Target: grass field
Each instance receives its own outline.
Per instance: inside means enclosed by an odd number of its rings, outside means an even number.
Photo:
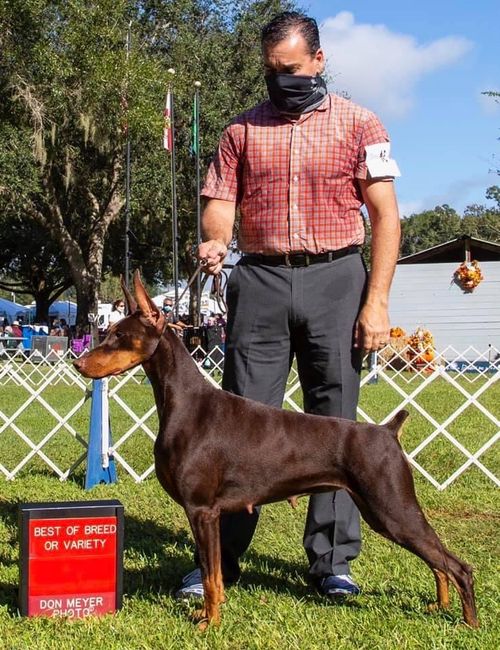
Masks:
[[[500,512],[497,488],[476,469],[472,469],[441,493],[416,474],[417,490],[426,514],[448,547],[475,567],[476,592],[481,628],[473,631],[462,624],[458,597],[454,594],[449,612],[427,613],[427,607],[434,599],[434,576],[420,560],[364,528],[364,551],[351,567],[364,592],[359,597],[334,606],[310,590],[305,581],[306,563],[301,541],[307,499],[300,500],[297,511],[282,503],[264,508],[254,542],[244,560],[244,575],[239,585],[228,589],[221,626],[201,634],[189,620],[190,606],[176,602],[171,595],[183,574],[191,568],[192,548],[191,537],[183,511],[162,491],[154,478],[138,484],[119,469],[119,483],[83,490],[84,468],[80,466],[70,480],[61,483],[40,460],[34,459],[14,481],[0,481],[0,649],[72,650],[76,648],[133,650],[180,649],[239,649],[300,650],[323,648],[349,649],[430,648],[497,649],[500,644],[499,604],[500,600]],[[68,501],[117,498],[125,505],[124,606],[118,614],[83,620],[20,618],[17,607],[18,556],[17,504],[30,501]],[[453,433],[473,451],[484,443],[490,426],[476,409],[468,409]],[[44,407],[34,404],[22,411],[16,425],[40,442],[54,423]],[[390,411],[394,398],[384,385],[364,387],[361,403],[364,410],[378,417]],[[0,437],[0,463],[11,470],[26,453],[27,446],[10,427]],[[60,431],[46,452],[65,468],[82,450],[71,435]],[[462,461],[439,442],[429,450],[425,461],[433,473],[447,475]],[[437,384],[433,393],[421,395],[440,422],[459,402],[445,385]],[[152,441],[140,432],[128,442],[123,455],[136,460],[138,471],[151,463]],[[65,414],[82,396],[76,388],[58,386],[43,393],[47,403]],[[151,405],[151,388],[143,383],[123,388],[119,395],[139,413],[145,413]],[[425,436],[429,426],[414,410],[404,438],[409,450]],[[1,386],[0,410],[7,415],[15,412],[27,397],[19,390],[7,391]],[[132,422],[122,409],[113,405],[112,418],[115,442]],[[69,421],[82,437],[88,432],[88,402]],[[481,398],[498,417],[498,386]],[[498,475],[498,451],[492,448],[485,457],[485,464]],[[157,419],[152,415],[147,425],[154,431]]]

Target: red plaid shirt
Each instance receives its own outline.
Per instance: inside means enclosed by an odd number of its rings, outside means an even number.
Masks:
[[[209,168],[202,195],[211,198],[235,201],[240,209],[239,247],[243,252],[268,254],[298,252],[320,253],[362,243],[364,239],[364,227],[360,209],[363,203],[357,180],[367,178],[365,146],[389,141],[387,133],[380,121],[373,113],[331,93],[319,107],[295,120],[284,117],[267,101],[240,115],[224,131],[216,154]]]

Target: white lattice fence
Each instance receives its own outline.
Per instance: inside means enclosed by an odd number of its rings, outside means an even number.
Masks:
[[[401,408],[409,409],[411,415],[403,440],[410,464],[438,489],[444,489],[466,472],[469,477],[476,473],[500,487],[500,462],[498,441],[500,436],[500,354],[491,347],[485,355],[471,348],[463,353],[447,348],[430,361],[417,363],[418,355],[407,348],[396,350],[388,347],[378,356],[378,360],[363,375],[358,415],[360,420],[382,423],[387,421]],[[63,481],[74,471],[81,471],[86,453],[90,411],[88,393],[91,383],[83,379],[70,364],[73,354],[69,351],[52,364],[38,358],[36,363],[20,350],[13,355],[0,354],[0,470],[7,479],[13,479],[22,472],[47,472],[47,467]],[[153,473],[152,450],[157,430],[157,419],[151,387],[141,368],[137,368],[109,381],[110,414],[113,443],[110,451],[119,467],[140,483]],[[200,347],[191,352],[208,381],[219,386],[224,356],[218,347],[207,354]],[[302,411],[302,396],[296,371],[292,367],[283,405],[298,411]]]

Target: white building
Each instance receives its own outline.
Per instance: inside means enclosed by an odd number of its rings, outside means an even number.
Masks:
[[[390,309],[391,325],[402,327],[409,335],[420,325],[433,334],[437,351],[444,352],[447,358],[456,357],[458,352],[468,359],[476,358],[480,354],[485,354],[485,359],[493,360],[500,350],[500,245],[465,236],[400,259],[397,265],[390,297]],[[466,291],[455,281],[454,274],[458,266],[467,259],[478,261],[484,280],[472,291]],[[472,345],[476,351],[468,350]]]

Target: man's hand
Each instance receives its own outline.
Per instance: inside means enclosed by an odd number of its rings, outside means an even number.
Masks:
[[[365,350],[368,352],[375,351],[384,346],[389,341],[390,335],[390,326],[388,312],[386,308],[382,306],[377,306],[370,304],[365,304],[361,310],[355,327],[354,340],[354,347]]]
[[[223,266],[223,262],[227,253],[227,247],[220,240],[209,240],[200,244],[198,250],[198,257],[203,266],[203,271],[208,274],[215,275],[219,274],[221,271]]]

